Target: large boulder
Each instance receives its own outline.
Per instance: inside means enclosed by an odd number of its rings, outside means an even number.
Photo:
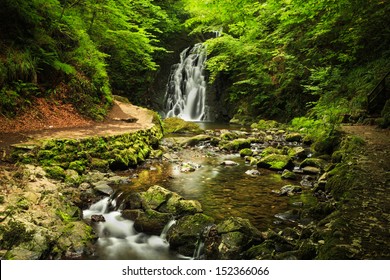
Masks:
[[[139,216],[135,219],[134,223],[134,227],[137,231],[142,232],[153,235],[160,235],[164,228],[167,223],[171,220],[172,220],[172,215],[168,213],[161,213],[154,210],[149,209],[144,212],[141,212]]]
[[[262,243],[264,240],[260,232],[251,224],[249,220],[237,217],[230,217],[217,225],[214,229],[210,230],[208,234],[205,238],[205,250],[204,254],[206,259],[221,259],[225,260],[232,259],[242,259],[242,254],[252,246]]]
[[[271,154],[267,156],[266,156],[260,160],[257,164],[258,167],[270,169],[275,170],[279,170],[290,169],[294,167],[293,161],[292,161],[291,157],[287,155],[275,154]]]
[[[201,235],[205,229],[214,224],[214,219],[206,215],[202,214],[194,214],[196,215],[185,216],[181,218],[168,230],[167,235],[167,239],[169,243],[171,248],[175,250],[179,253],[183,255],[192,257],[195,251],[197,243]]]

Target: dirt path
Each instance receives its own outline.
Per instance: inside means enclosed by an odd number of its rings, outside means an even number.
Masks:
[[[385,130],[370,126],[346,126],[342,128],[346,133],[358,136],[365,140],[366,144],[363,153],[357,156],[356,161],[359,179],[351,191],[351,198],[347,202],[345,216],[346,225],[352,234],[352,238],[361,248],[360,252],[357,257],[360,259],[390,259],[390,130]]]
[[[151,128],[153,125],[153,117],[149,110],[126,103],[115,101],[114,105],[107,117],[105,121],[101,122],[84,121],[79,118],[74,117],[67,123],[68,114],[59,116],[57,112],[57,119],[50,118],[46,120],[44,124],[36,124],[40,120],[29,119],[31,126],[31,130],[25,130],[25,126],[22,126],[21,131],[0,132],[0,160],[5,158],[13,144],[28,143],[34,142],[38,140],[49,139],[65,139],[69,138],[76,139],[86,138],[96,136],[104,136],[121,134],[125,132],[134,131]],[[62,122],[56,120],[62,117]],[[55,125],[50,125],[52,120]],[[40,129],[33,129],[40,126]]]

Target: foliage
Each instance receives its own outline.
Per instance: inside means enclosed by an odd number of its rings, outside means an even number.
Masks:
[[[309,108],[315,107],[318,114],[324,109],[325,102],[339,103],[331,106],[333,110],[356,112],[364,107],[362,92],[365,96],[389,66],[389,58],[387,46],[390,42],[390,34],[388,13],[390,9],[390,5],[384,1],[320,0],[286,0],[282,1],[276,0],[257,1],[251,0],[236,1],[204,0],[184,0],[191,16],[186,23],[196,33],[208,32],[219,30],[222,36],[206,40],[210,58],[207,66],[210,72],[212,82],[222,74],[227,75],[233,84],[229,91],[230,100],[249,108],[241,110],[254,114],[287,120],[303,114],[307,111],[306,103],[312,104]],[[356,72],[356,65],[360,65],[359,71],[364,72],[368,79],[363,80],[352,80],[356,74],[347,75],[351,72]],[[375,60],[381,61],[376,69],[370,67]],[[331,118],[335,117],[335,112],[330,112],[327,117]],[[338,101],[341,96],[344,100]]]
[[[81,113],[96,119],[103,119],[112,101],[112,90],[126,95],[133,101],[139,101],[141,92],[145,92],[152,81],[153,74],[159,67],[154,61],[158,54],[166,50],[159,45],[158,36],[165,33],[163,37],[178,29],[177,20],[167,2],[148,0],[136,0],[132,1],[118,0],[93,0],[79,1],[57,0],[3,0],[0,14],[0,113],[11,117],[24,109],[26,104],[31,102],[36,95],[48,96],[74,103]],[[37,88],[25,95],[19,92],[17,84],[31,84]],[[170,10],[169,16],[166,10]]]

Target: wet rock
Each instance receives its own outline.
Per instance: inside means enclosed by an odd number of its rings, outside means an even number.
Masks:
[[[302,188],[299,186],[290,185],[286,185],[281,188],[279,192],[279,195],[284,196],[284,195],[291,196],[298,193],[302,192]]]
[[[314,179],[313,177],[309,175],[305,175],[304,177],[303,175],[301,182],[300,180],[300,184],[302,187],[311,188],[314,186],[315,177]]]
[[[222,146],[221,148],[225,150],[232,151],[239,151],[242,149],[246,148],[250,148],[251,144],[251,142],[249,139],[243,138],[239,138],[234,140],[233,140],[223,145]]]
[[[144,212],[141,212],[139,216],[135,219],[134,223],[134,227],[137,231],[153,235],[160,235],[164,228],[167,223],[172,219],[172,215],[167,213],[161,213],[154,210],[149,209]]]
[[[325,160],[318,158],[307,158],[300,164],[300,168],[303,168],[308,166],[312,167],[316,167],[321,170],[324,170],[326,168],[327,162]]]
[[[240,150],[239,153],[241,157],[251,156],[253,155],[253,151],[249,148],[247,148]]]
[[[156,210],[172,196],[172,192],[160,186],[155,185],[155,186],[150,187],[146,192],[141,193],[141,197],[143,202],[143,208],[145,209],[149,209]]]
[[[302,135],[298,133],[290,133],[285,136],[285,140],[288,142],[300,142],[302,139]]]
[[[103,215],[92,215],[91,217],[91,221],[96,223],[101,222],[105,222],[105,219]]]
[[[235,162],[230,160],[225,160],[227,161],[223,161],[221,164],[221,165],[226,166],[235,166],[239,165],[239,164]]]
[[[107,181],[100,181],[96,183],[93,183],[94,189],[95,190],[103,194],[110,195],[113,193],[113,189],[108,185]]]
[[[291,157],[290,157],[286,155],[272,154],[260,159],[261,160],[257,163],[258,167],[270,169],[275,170],[280,170],[289,169],[294,167]]]
[[[289,149],[288,154],[292,157],[300,158],[301,159],[306,158],[307,154],[306,150],[302,147],[298,146],[299,147],[294,147]]]
[[[124,209],[141,209],[142,207],[142,198],[140,194],[141,193],[131,193],[124,199],[123,208]]]
[[[187,215],[192,215],[194,214],[203,212],[202,207],[199,201],[193,200],[186,200],[179,195],[175,193],[172,194],[172,195],[165,204],[161,207],[160,207],[159,211],[167,213],[170,213],[177,217]]]
[[[205,244],[205,255],[207,259],[220,259],[224,260],[231,259],[241,259],[244,251],[253,246],[259,244],[264,241],[264,240],[261,234],[248,220],[237,217],[231,217],[216,225],[216,231],[212,232],[212,236],[206,237]],[[216,235],[219,236],[217,239]]]
[[[304,166],[306,167],[302,167],[304,168],[302,169],[305,174],[317,174],[321,173],[321,170],[319,168],[311,166]]]
[[[244,173],[246,174],[253,177],[260,176],[261,174],[258,170],[254,169],[250,170],[248,170]]]
[[[322,188],[323,188],[324,191],[325,187],[325,186],[327,182],[329,177],[329,173],[326,172],[325,174],[324,172],[318,180],[318,186]]]
[[[170,162],[175,162],[179,161],[179,157],[176,154],[172,153],[167,153],[163,154],[163,159],[164,159]]]
[[[135,221],[143,212],[142,210],[136,209],[126,209],[121,212],[122,217],[129,220]]]
[[[217,145],[219,142],[218,138],[205,134],[201,134],[190,138],[188,138],[181,142],[181,146],[186,147],[192,147],[197,145],[202,142],[209,142],[213,144],[213,145]]]
[[[286,169],[285,169],[282,174],[281,176],[283,179],[296,180],[297,178],[297,177],[296,173],[293,172]]]
[[[214,219],[210,217],[203,214],[194,214],[196,215],[185,216],[181,218],[168,230],[167,235],[167,239],[172,249],[177,250],[178,253],[183,255],[192,257],[196,247],[197,242],[200,236],[204,230],[206,228],[214,223]]]
[[[301,210],[293,209],[291,210],[289,210],[283,213],[276,214],[275,217],[278,218],[282,220],[291,221],[298,221],[300,218],[302,214]]]
[[[181,166],[180,171],[183,173],[193,172],[200,168],[202,166],[200,165],[195,163],[189,162],[184,162],[186,163],[182,163]]]

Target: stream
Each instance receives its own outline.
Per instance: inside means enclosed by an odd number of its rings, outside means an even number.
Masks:
[[[134,170],[119,172],[118,175],[131,177],[131,183],[113,186],[115,194],[122,194],[146,191],[150,186],[157,185],[177,193],[186,199],[198,200],[201,204],[204,213],[214,218],[217,223],[232,216],[248,219],[258,229],[265,232],[269,227],[277,231],[295,223],[296,222],[282,217],[286,211],[313,205],[315,200],[308,191],[294,196],[279,196],[276,192],[286,185],[292,183],[281,178],[281,172],[255,168],[251,166],[238,154],[231,154],[219,152],[210,147],[200,145],[175,152],[170,155],[173,159],[167,160],[149,160],[142,166]],[[160,236],[152,236],[137,232],[134,228],[134,222],[121,217],[118,195],[102,199],[84,211],[84,218],[88,219],[93,215],[104,215],[105,222],[95,223],[99,238],[97,242],[95,255],[91,258],[104,259],[184,259],[193,258],[193,256],[182,256],[170,251],[169,244],[165,238],[166,233],[174,221],[167,225]],[[234,166],[225,166],[220,164],[225,161],[233,161],[238,164]],[[259,175],[249,175],[245,172],[253,169],[260,171]],[[189,164],[195,168],[190,172],[183,170],[183,166]],[[202,125],[208,128],[207,123]],[[252,149],[257,149],[256,145]]]

